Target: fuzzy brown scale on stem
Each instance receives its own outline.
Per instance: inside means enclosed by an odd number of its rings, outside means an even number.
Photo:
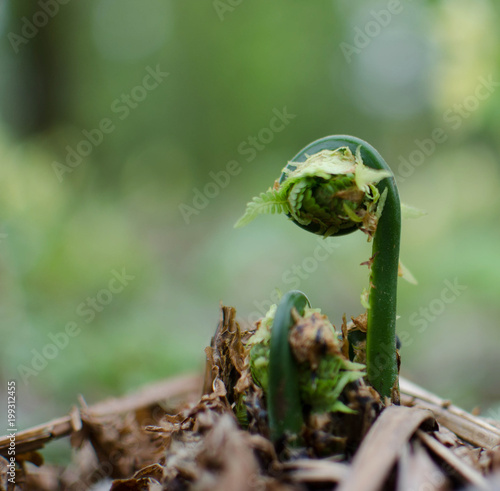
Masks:
[[[293,355],[299,363],[307,362],[312,370],[316,370],[322,357],[326,355],[331,355],[340,354],[340,352],[337,339],[331,325],[325,316],[315,312],[311,314],[308,318],[295,317],[296,323],[290,331],[289,340]]]

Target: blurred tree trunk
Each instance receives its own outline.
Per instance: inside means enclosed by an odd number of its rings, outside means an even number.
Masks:
[[[27,136],[45,130],[54,124],[59,117],[60,105],[58,83],[60,70],[56,63],[58,50],[65,45],[57,38],[57,31],[51,28],[51,24],[54,20],[50,11],[46,11],[36,2],[21,0],[8,0],[4,6],[6,18],[5,19],[4,46],[1,52],[3,93],[1,106],[4,119],[9,127],[20,136]],[[59,8],[59,3],[55,2]]]

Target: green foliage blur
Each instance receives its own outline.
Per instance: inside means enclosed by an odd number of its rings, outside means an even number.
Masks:
[[[282,217],[263,217],[242,229],[232,229],[250,199],[272,184],[289,158],[313,140],[331,134],[351,134],[367,140],[384,156],[396,175],[403,202],[425,210],[428,215],[403,223],[401,260],[419,281],[417,287],[401,281],[398,306],[404,376],[469,409],[479,404],[490,417],[500,412],[499,356],[500,214],[500,5],[490,0],[413,2],[409,0],[372,2],[273,0],[211,1],[135,0],[9,0],[0,5],[0,156],[0,234],[1,384],[17,379],[20,417],[25,427],[66,413],[81,392],[89,404],[177,373],[203,371],[204,353],[219,319],[219,302],[236,307],[243,324],[262,316],[279,291],[300,288],[339,328],[344,312],[349,317],[361,314],[360,293],[367,284],[366,262],[371,247],[360,233],[338,238],[333,245],[306,233]],[[123,271],[132,278],[124,285],[112,280]]]

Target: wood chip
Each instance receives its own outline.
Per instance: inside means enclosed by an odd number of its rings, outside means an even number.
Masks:
[[[407,380],[400,377],[401,403],[407,406],[413,406],[428,409],[432,411],[438,423],[446,427],[455,433],[461,438],[477,446],[490,449],[500,444],[500,429],[492,425],[481,417],[475,416],[427,391]]]
[[[94,416],[104,416],[118,414],[136,410],[140,408],[149,406],[164,400],[174,397],[180,397],[197,390],[201,395],[202,384],[202,380],[200,376],[196,375],[186,375],[165,380],[152,384],[148,385],[142,389],[124,397],[114,398],[107,399],[101,402],[88,407],[85,412]]]
[[[413,442],[406,445],[399,461],[399,465],[396,490],[399,491],[422,490],[431,491],[443,491],[449,489],[450,482],[441,469],[439,468],[419,442]]]
[[[390,406],[383,411],[366,435],[354,457],[347,477],[341,481],[337,491],[350,491],[354,490],[375,491],[382,489],[398,457],[411,437],[424,422],[434,423],[434,419],[430,411],[422,409],[399,406]]]
[[[81,430],[83,425],[82,424],[81,417],[79,409],[75,406],[71,410],[69,415],[72,429],[73,432],[77,432]]]
[[[325,460],[299,459],[294,461],[285,463],[280,467],[287,472],[287,476],[296,481],[303,482],[329,482],[336,483],[346,478],[349,471],[349,467],[347,464]]]
[[[466,482],[474,485],[480,489],[490,489],[486,479],[477,471],[457,456],[449,449],[443,445],[433,437],[421,431],[417,431],[417,436],[429,449],[441,459],[443,460],[460,474]]]

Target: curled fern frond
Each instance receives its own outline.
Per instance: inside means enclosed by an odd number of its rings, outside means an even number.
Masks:
[[[310,155],[302,162],[290,161],[283,171],[282,177],[275,187],[255,198],[247,206],[246,212],[234,227],[240,227],[247,224],[259,214],[284,213],[299,225],[322,236],[339,235],[360,229],[372,237],[375,231],[378,218],[376,212],[379,195],[374,185],[391,175],[386,169],[375,169],[365,166],[362,159],[360,149],[354,154],[347,145],[333,150],[324,149]]]
[[[379,153],[370,145],[358,138],[346,135],[327,136],[306,146],[287,164],[274,188],[263,194],[248,205],[246,213],[235,226],[243,226],[261,213],[283,212],[299,227],[324,237],[345,235],[360,230],[373,240],[372,257],[370,269],[370,289],[362,295],[363,304],[367,309],[367,339],[366,344],[367,380],[376,389],[383,399],[389,398],[396,404],[399,400],[398,377],[398,361],[395,336],[397,287],[401,222],[401,207],[398,190],[391,170]]]

